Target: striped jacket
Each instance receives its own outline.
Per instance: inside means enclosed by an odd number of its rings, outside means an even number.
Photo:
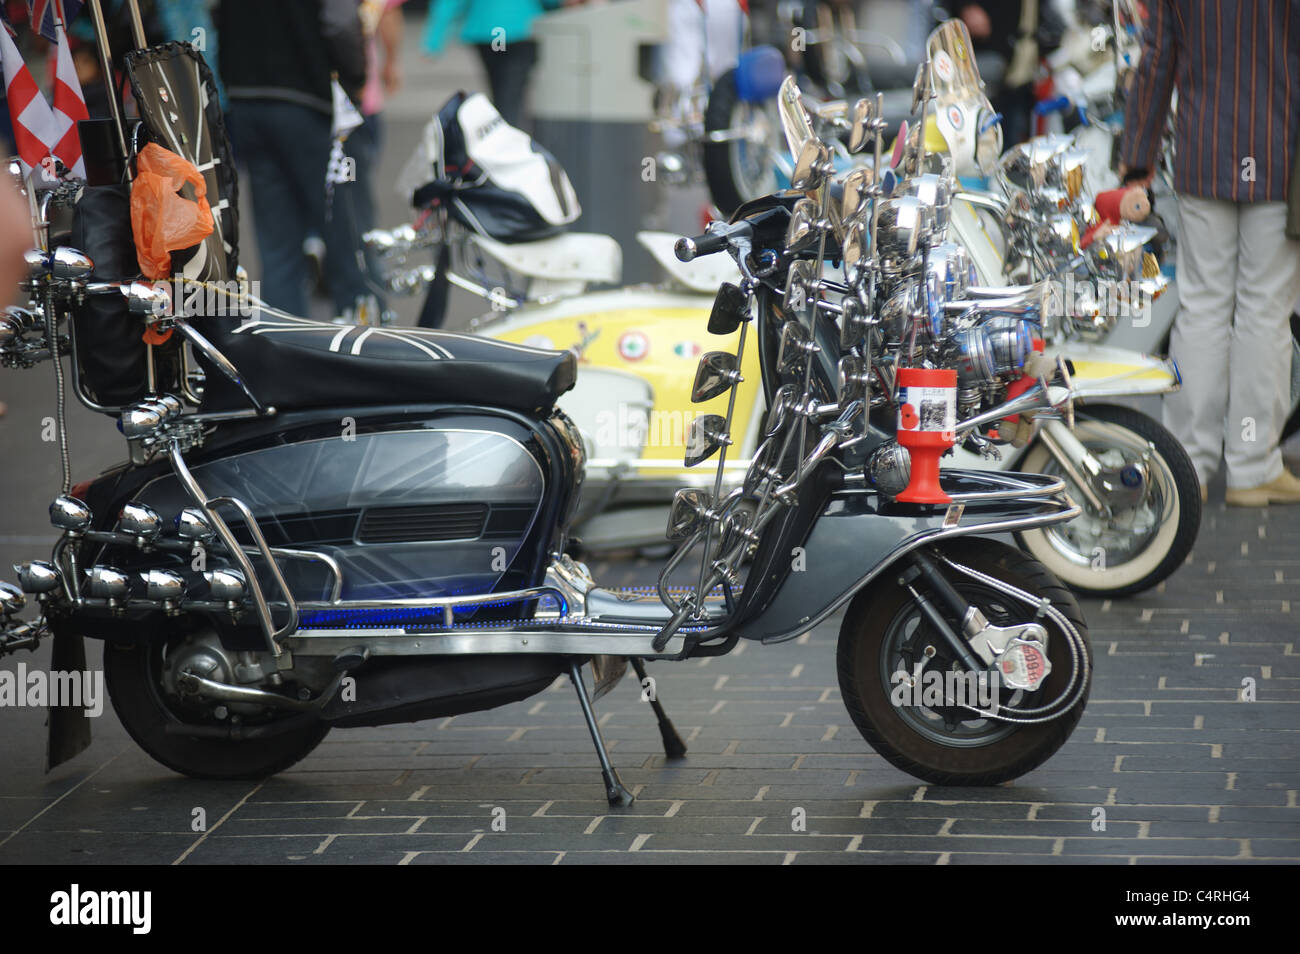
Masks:
[[[1300,0],[1148,0],[1149,15],[1140,62],[1128,98],[1120,159],[1130,169],[1155,169],[1174,88],[1179,92],[1173,133],[1175,190],[1197,197],[1248,202],[1285,200],[1300,121]]]

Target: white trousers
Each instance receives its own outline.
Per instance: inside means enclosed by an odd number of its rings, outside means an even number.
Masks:
[[[1291,336],[1289,317],[1300,292],[1300,242],[1284,238],[1286,206],[1283,202],[1247,203],[1203,199],[1178,194],[1180,229],[1177,268],[1179,309],[1171,337],[1170,353],[1179,366],[1183,381],[1180,391],[1164,396],[1163,422],[1185,447],[1204,486],[1223,458],[1229,488],[1252,488],[1275,480],[1284,468],[1278,442],[1290,408]]]

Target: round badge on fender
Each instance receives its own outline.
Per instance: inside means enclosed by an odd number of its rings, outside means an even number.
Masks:
[[[649,352],[649,340],[644,333],[637,331],[630,331],[623,334],[619,339],[617,347],[619,355],[626,361],[641,361]]]

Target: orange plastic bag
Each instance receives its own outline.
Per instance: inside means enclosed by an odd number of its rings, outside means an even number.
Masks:
[[[192,247],[212,233],[214,226],[211,210],[207,201],[205,180],[195,166],[181,156],[150,142],[140,151],[137,161],[137,174],[131,189],[131,219],[138,261],[144,276],[151,279],[163,279],[171,276],[171,252]],[[192,186],[195,197],[192,201],[177,193],[187,182]]]

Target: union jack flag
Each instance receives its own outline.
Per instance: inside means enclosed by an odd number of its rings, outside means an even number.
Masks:
[[[84,4],[84,0],[27,0],[32,27],[48,40],[57,43],[56,21],[60,21],[65,25],[76,16]]]

